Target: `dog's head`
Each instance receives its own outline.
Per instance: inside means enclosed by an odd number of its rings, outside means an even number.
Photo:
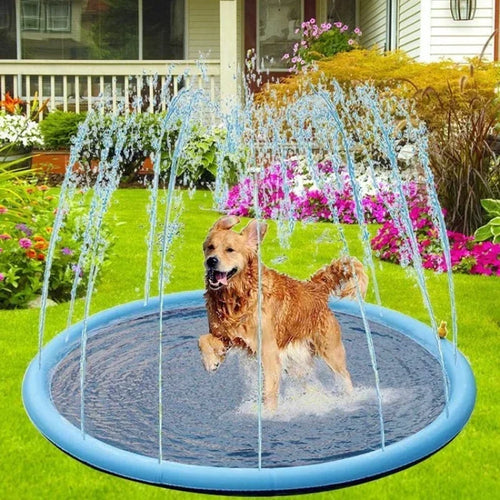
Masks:
[[[210,230],[203,246],[205,260],[206,278],[207,286],[214,291],[229,285],[230,281],[245,269],[249,261],[255,257],[258,246],[264,237],[267,230],[267,224],[253,220],[239,233],[230,229],[240,222],[239,218],[235,216],[226,216],[219,219]]]

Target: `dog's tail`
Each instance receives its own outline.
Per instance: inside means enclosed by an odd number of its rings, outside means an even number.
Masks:
[[[363,299],[364,298],[368,287],[369,278],[365,271],[362,263],[357,259],[353,257],[343,257],[333,261],[328,265],[317,271],[310,279],[311,282],[323,285],[328,292],[340,297],[346,297],[357,298],[357,286]]]

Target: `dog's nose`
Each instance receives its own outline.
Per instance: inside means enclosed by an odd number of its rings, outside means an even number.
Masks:
[[[206,262],[207,266],[210,268],[215,268],[218,264],[218,258],[214,256],[210,257],[206,260]]]

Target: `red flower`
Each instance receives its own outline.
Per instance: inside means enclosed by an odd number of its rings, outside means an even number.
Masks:
[[[5,99],[2,101],[0,101],[0,107],[3,107],[8,113],[13,114],[18,113],[16,112],[20,111],[20,106],[25,102],[18,98],[13,98],[11,97],[9,92],[5,92]]]

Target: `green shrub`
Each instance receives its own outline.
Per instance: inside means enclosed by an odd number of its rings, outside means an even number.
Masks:
[[[474,95],[478,93],[488,99],[497,97],[496,89],[500,78],[500,64],[496,62],[489,63],[475,60],[468,65],[459,64],[451,61],[444,61],[428,63],[417,62],[402,51],[382,52],[376,48],[368,50],[363,49],[337,53],[332,57],[322,59],[316,62],[316,69],[288,76],[278,83],[267,85],[256,97],[258,102],[268,102],[277,107],[285,107],[292,100],[309,91],[311,85],[321,84],[331,89],[330,83],[334,80],[346,89],[363,83],[371,84],[382,92],[388,91],[392,94],[405,98],[413,98],[431,88],[447,100],[446,92],[450,88],[455,93],[461,89],[466,91],[470,88]],[[436,102],[420,99],[417,103],[418,114],[428,125],[436,122],[441,124],[446,117],[436,108]]]
[[[41,121],[40,126],[44,141],[44,148],[47,150],[52,150],[69,149],[71,145],[71,139],[76,135],[79,125],[85,118],[85,113],[64,112],[57,110],[51,112]]]
[[[93,171],[93,165],[100,161],[118,161],[123,180],[134,180],[144,160],[159,149],[161,153],[161,176],[166,177],[171,165],[172,157],[181,127],[180,123],[161,136],[161,126],[165,113],[137,113],[115,116],[95,113],[89,120],[89,132],[83,140],[81,155],[81,163],[85,165],[88,172]],[[219,156],[225,137],[225,132],[217,129],[209,130],[194,124],[187,133],[187,138],[184,148],[180,153],[177,168],[178,183],[186,185],[190,184],[205,185],[214,181],[218,163],[221,160],[227,170],[235,170],[238,159],[226,157],[220,160]],[[123,145],[116,159],[118,140],[122,140]]]

